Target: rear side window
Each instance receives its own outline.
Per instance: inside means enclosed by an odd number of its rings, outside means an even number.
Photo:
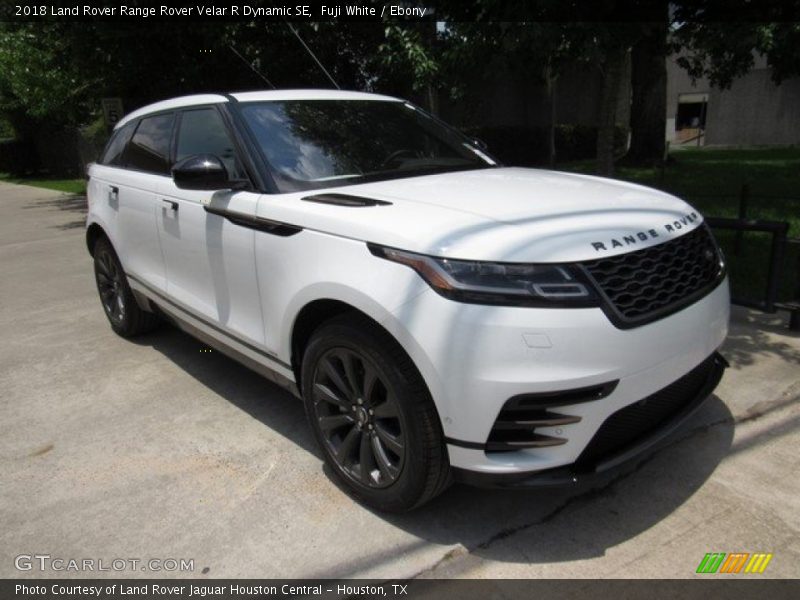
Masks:
[[[125,125],[113,133],[99,162],[100,164],[112,166],[122,166],[123,162],[122,158],[125,147],[129,140],[135,128],[135,123],[132,122]]]
[[[169,160],[171,136],[174,119],[174,114],[170,113],[144,118],[140,121],[135,133],[127,146],[124,157],[125,164],[128,168],[159,174],[169,174],[170,170]]]
[[[221,116],[215,108],[202,108],[204,109],[189,110],[182,112],[179,128],[176,161],[197,154],[212,154],[220,158],[228,171],[229,175],[235,178],[244,178],[244,173],[240,163],[236,156],[235,147]]]

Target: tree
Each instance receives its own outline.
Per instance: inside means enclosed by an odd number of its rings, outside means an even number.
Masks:
[[[20,110],[29,118],[47,120],[54,125],[79,125],[98,111],[102,96],[121,96],[127,110],[167,97],[195,93],[264,88],[270,86],[252,70],[259,71],[277,87],[333,87],[284,22],[275,21],[205,22],[153,22],[144,27],[139,23],[123,22],[62,22],[2,24],[0,31],[0,112]],[[383,37],[383,30],[367,23],[298,23],[297,30],[342,87],[364,89],[374,84],[381,76],[374,57]]]
[[[631,58],[631,83],[630,146],[625,157],[626,162],[637,164],[660,163],[663,159],[665,147],[667,78],[666,67],[666,59],[668,52],[669,7],[666,1],[654,2],[648,16],[652,20],[642,23],[641,37],[632,45]]]
[[[378,48],[380,64],[388,73],[405,74],[410,81],[413,92],[424,95],[426,109],[434,114],[438,113],[437,90],[437,81],[441,68],[440,62],[435,57],[435,48],[437,37],[435,22],[409,25],[389,25],[384,30],[385,38]]]
[[[619,102],[619,90],[621,85],[628,48],[622,41],[614,41],[608,40],[603,51],[604,56],[602,64],[603,76],[598,127],[596,161],[596,171],[599,175],[611,177],[615,171],[614,140],[617,120],[616,113]]]
[[[613,176],[615,168],[614,144],[617,121],[617,108],[620,104],[620,97],[626,62],[632,47],[642,38],[642,24],[636,22],[614,23],[599,22],[586,25],[593,43],[584,45],[587,59],[599,65],[603,78],[598,121],[598,132],[596,161],[598,174],[605,176]]]
[[[257,72],[279,87],[333,87],[284,22],[190,22],[180,23],[155,21],[144,27],[138,22],[63,22],[0,24],[0,116],[11,123],[18,138],[27,141],[34,157],[38,148],[42,148],[54,131],[65,130],[72,131],[99,118],[102,97],[121,97],[126,112],[161,99],[187,94],[266,88],[270,86]],[[298,26],[299,32],[343,88],[365,89],[379,81],[380,75],[374,56],[383,36],[382,29],[363,23],[311,23]]]
[[[707,77],[711,85],[723,89],[729,88],[735,79],[746,74],[754,66],[754,53],[764,54],[772,70],[771,75],[774,82],[779,85],[786,78],[800,74],[800,23],[794,22],[726,22],[722,23],[698,19],[682,21],[675,29],[672,36],[671,49],[679,55],[676,62],[694,78]],[[693,15],[685,10],[677,13],[677,18],[689,18]]]
[[[53,34],[49,44],[41,43],[39,24],[26,23],[13,29],[6,25],[0,31],[0,110],[10,121],[13,127],[23,136],[30,134],[38,122],[51,119],[57,126],[75,124],[83,118],[93,88],[100,81],[95,73],[87,76],[70,60],[69,35],[63,35],[71,29],[61,24],[53,24],[51,30]]]
[[[553,166],[556,160],[555,134],[557,122],[557,90],[558,80],[566,66],[582,62],[585,57],[585,44],[590,43],[585,26],[564,22],[543,23],[538,22],[490,21],[486,22],[477,21],[468,23],[455,22],[448,29],[448,47],[447,60],[451,70],[459,73],[463,82],[467,76],[490,76],[500,68],[505,68],[514,73],[526,75],[529,80],[543,84],[547,98],[547,129],[548,163]],[[464,65],[468,68],[469,72],[465,74]]]

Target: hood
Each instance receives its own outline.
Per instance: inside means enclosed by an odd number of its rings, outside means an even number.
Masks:
[[[569,262],[615,255],[658,244],[688,232],[703,222],[701,216],[685,202],[668,194],[643,186],[609,179],[544,170],[517,168],[493,168],[392,180],[276,196],[266,196],[259,204],[259,216],[329,233],[430,255],[467,259],[518,262]],[[328,205],[303,201],[304,197],[326,193],[346,194],[380,200],[391,204],[362,207]]]

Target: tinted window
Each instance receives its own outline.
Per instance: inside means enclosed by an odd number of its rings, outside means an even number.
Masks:
[[[488,167],[494,164],[462,135],[422,112],[400,102],[364,100],[302,100],[251,103],[243,105],[242,114],[273,169],[273,175],[280,190],[286,192],[407,176]]]
[[[143,118],[140,122],[126,150],[124,158],[126,166],[134,169],[161,174],[169,174],[169,166],[170,142],[174,115],[171,113]]]
[[[125,147],[133,132],[135,127],[135,123],[128,123],[113,133],[99,162],[104,165],[118,166],[122,166],[122,157]]]
[[[231,176],[235,178],[243,178],[243,172],[236,157],[233,141],[230,137],[221,116],[214,107],[182,112],[179,130],[176,161],[195,154],[214,154],[222,160]]]

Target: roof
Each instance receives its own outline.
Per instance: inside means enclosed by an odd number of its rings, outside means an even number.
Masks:
[[[287,100],[331,100],[335,99],[348,100],[370,100],[399,101],[400,99],[394,97],[363,92],[325,89],[298,89],[294,90],[275,90],[263,91],[243,92],[231,94],[236,99],[243,102],[252,101]]]
[[[230,97],[242,102],[264,101],[299,100],[366,100],[389,101],[402,101],[398,98],[377,94],[363,92],[323,89],[296,89],[294,90],[273,90],[242,92],[227,94],[203,94],[178,97],[154,103],[138,109],[126,115],[116,124],[115,128],[120,127],[126,123],[141,116],[154,112],[191,106],[208,104],[229,102]]]

